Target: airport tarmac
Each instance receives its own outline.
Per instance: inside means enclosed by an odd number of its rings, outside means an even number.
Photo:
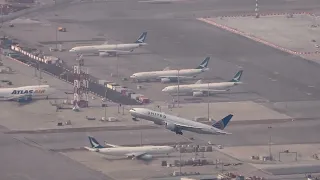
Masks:
[[[147,51],[155,56],[145,55],[129,56],[119,57],[119,67],[118,72],[123,77],[138,71],[161,69],[169,65],[181,67],[182,63],[185,67],[193,67],[197,63],[195,59],[201,59],[206,55],[211,54],[213,59],[211,63],[212,71],[206,74],[204,78],[209,79],[213,77],[217,77],[226,80],[232,76],[235,71],[239,68],[245,69],[244,80],[247,84],[244,88],[247,92],[261,96],[272,101],[301,100],[307,100],[314,99],[318,91],[316,86],[316,82],[310,82],[311,77],[316,77],[316,68],[303,62],[300,58],[292,57],[265,47],[254,42],[240,38],[233,39],[235,36],[204,24],[193,19],[165,18],[157,18],[150,16],[148,11],[139,12],[140,15],[144,15],[149,18],[140,18],[130,19],[127,14],[119,18],[111,13],[106,20],[101,19],[101,13],[106,11],[113,6],[118,7],[118,5],[112,2],[107,5],[100,3],[93,3],[89,6],[96,9],[93,13],[89,12],[84,16],[78,14],[83,8],[87,8],[88,4],[78,4],[68,7],[67,6],[59,11],[49,12],[38,18],[51,20],[52,27],[49,32],[39,27],[35,27],[27,32],[27,29],[24,39],[28,39],[36,41],[51,41],[55,39],[55,28],[60,24],[71,30],[65,34],[59,33],[59,40],[66,40],[66,36],[71,38],[78,35],[78,39],[96,38],[98,35],[102,35],[117,42],[131,42],[143,31],[149,31]],[[95,57],[87,60],[98,59],[92,61],[94,68],[90,71],[96,75],[104,78],[109,77],[111,73],[115,74],[115,64],[108,62],[109,58],[105,61]],[[282,59],[281,63],[286,64],[290,60],[291,66],[298,67],[302,62],[305,66],[309,66],[308,73],[300,74],[298,79],[295,71],[284,69],[278,64],[275,68],[271,65],[280,62],[276,59]],[[226,43],[212,47],[211,42],[223,42],[232,42],[230,45]],[[198,36],[195,40],[192,34],[196,28]],[[173,27],[161,31],[156,31],[162,27]],[[18,35],[13,28],[10,33],[14,35]],[[137,26],[133,30],[133,25],[140,24],[144,27]],[[155,97],[151,93],[147,93],[151,99]],[[40,35],[37,37],[31,36],[36,32]],[[287,80],[288,77],[295,77],[295,80]],[[286,95],[280,94],[283,90],[287,92]],[[263,88],[258,84],[262,84],[269,89]],[[151,88],[149,92],[154,92],[155,89]],[[136,65],[144,64],[143,68]],[[185,42],[191,40],[192,44]],[[73,58],[67,60],[74,62]],[[121,72],[126,72],[129,74],[121,74]],[[58,13],[58,18],[53,15]],[[108,67],[114,71],[108,71]],[[307,86],[315,86],[313,89]],[[190,5],[184,4],[183,6],[192,6]],[[204,7],[194,7],[201,9]],[[153,66],[156,61],[157,66]],[[132,1],[130,5],[134,6]],[[151,6],[146,4],[142,6]],[[85,18],[94,18],[95,20]],[[130,14],[131,10],[126,13]],[[104,24],[108,24],[107,28]],[[226,51],[226,47],[230,50]]]
[[[318,111],[320,94],[318,85],[319,67],[304,60],[273,49],[214,27],[194,19],[198,17],[221,15],[233,15],[241,13],[253,13],[254,2],[247,0],[235,1],[227,0],[177,2],[159,5],[126,0],[120,1],[75,3],[71,6],[66,6],[49,11],[31,14],[28,18],[39,20],[41,24],[17,24],[16,28],[3,27],[4,32],[34,46],[40,45],[47,54],[51,44],[44,41],[55,41],[55,29],[59,26],[67,27],[68,32],[58,34],[58,40],[92,40],[84,43],[103,43],[102,38],[111,42],[133,42],[142,31],[148,31],[147,47],[139,50],[133,55],[124,55],[117,58],[86,57],[85,63],[90,69],[90,73],[102,79],[111,79],[135,89],[137,83],[121,82],[121,77],[127,77],[136,71],[160,70],[168,66],[175,68],[186,68],[195,67],[207,54],[212,57],[210,64],[211,71],[201,76],[207,81],[222,81],[231,79],[237,70],[244,69],[244,85],[235,90],[236,93],[217,95],[210,98],[212,108],[219,109],[209,114],[215,119],[223,117],[228,110],[238,115],[226,130],[234,135],[223,136],[195,135],[187,132],[182,137],[159,127],[155,129],[122,129],[118,131],[107,129],[86,129],[49,132],[45,131],[36,131],[39,127],[56,128],[56,123],[50,122],[45,123],[38,117],[44,117],[49,120],[58,121],[58,117],[68,119],[75,119],[72,126],[84,127],[90,124],[101,126],[100,121],[90,122],[84,119],[86,115],[100,117],[104,115],[103,109],[92,110],[88,113],[59,112],[60,116],[51,117],[55,110],[41,102],[18,108],[28,116],[36,120],[29,124],[19,122],[18,115],[10,115],[12,105],[6,114],[16,120],[4,125],[12,128],[29,129],[29,132],[15,131],[5,135],[10,141],[14,137],[28,144],[41,149],[40,162],[35,162],[34,169],[51,168],[42,163],[43,158],[53,166],[57,165],[60,169],[45,170],[41,175],[54,179],[70,179],[73,174],[82,175],[82,178],[112,179],[101,174],[106,173],[117,179],[133,178],[140,179],[139,174],[147,173],[145,178],[153,175],[162,176],[168,173],[168,169],[159,169],[155,166],[138,165],[136,161],[110,162],[94,154],[76,149],[88,144],[87,134],[95,135],[100,141],[107,140],[112,143],[126,145],[139,144],[142,133],[142,143],[183,143],[193,138],[193,144],[220,144],[226,148],[235,148],[243,146],[253,146],[250,150],[255,151],[254,146],[267,146],[270,132],[274,145],[301,144],[318,144],[319,115]],[[271,0],[261,3],[261,11],[291,11],[295,9],[306,11],[314,11],[320,8],[316,0],[297,1]],[[142,92],[155,101],[169,101],[173,98],[161,93],[162,84],[148,83]],[[15,150],[22,150],[18,158],[29,165],[37,155],[37,151],[30,151],[20,144],[14,145]],[[75,64],[75,55],[70,55],[66,52],[53,52],[49,54],[59,56],[70,65]],[[249,174],[269,176],[248,164],[245,168],[239,167],[239,173],[245,171]],[[11,168],[0,174],[4,177],[22,166],[14,161]],[[213,167],[191,167],[190,171],[212,172]],[[46,76],[47,81],[64,88],[69,85]],[[153,125],[144,121],[134,122],[125,118],[121,125],[140,124]],[[85,41],[79,42],[63,42],[62,47],[69,48]],[[198,102],[204,99],[191,99],[194,97],[183,97],[184,102]],[[191,118],[190,109],[186,108],[178,111]],[[238,120],[256,120],[253,124],[240,124]],[[27,169],[24,174],[35,178],[35,171]],[[232,161],[236,160],[224,154],[223,150],[216,156],[227,157]],[[230,101],[229,108],[227,103],[219,104],[212,101]],[[109,76],[115,73],[118,68],[119,78]],[[60,155],[59,150],[71,159],[66,159]],[[35,111],[41,108],[45,109],[40,115]],[[21,66],[32,76],[33,71]],[[9,158],[13,156],[9,149],[6,153]],[[110,109],[110,113],[118,114],[116,109]],[[275,119],[290,119],[294,120],[275,121]],[[242,114],[231,108],[243,110]],[[6,157],[0,156],[6,162],[10,160]],[[51,172],[64,171],[58,175]],[[205,109],[196,114],[205,114]],[[0,132],[9,133],[7,128]],[[85,166],[96,170],[91,172]],[[7,141],[1,140],[5,147]],[[151,172],[140,171],[145,168]],[[114,169],[118,165],[124,168]],[[74,173],[77,169],[82,172]],[[98,105],[100,100],[96,99]],[[231,101],[242,101],[237,103]]]

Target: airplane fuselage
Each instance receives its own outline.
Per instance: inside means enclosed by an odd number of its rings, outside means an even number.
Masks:
[[[184,69],[180,70],[168,70],[158,71],[142,72],[136,73],[131,76],[131,78],[138,80],[145,80],[156,79],[158,80],[162,78],[160,77],[181,77],[182,80],[184,76],[185,77],[191,77],[199,74],[203,72],[205,70],[199,69]]]
[[[99,45],[85,46],[81,46],[73,47],[70,51],[70,52],[81,53],[97,53],[110,50],[120,50],[127,51],[132,50],[134,49],[142,46],[146,44],[144,43],[133,43],[129,44],[109,44]]]
[[[15,97],[19,97],[24,95],[28,95],[34,97],[38,97],[47,96],[53,93],[54,93],[54,89],[47,85],[41,85],[37,86],[37,85],[35,86],[27,86],[12,88],[1,88],[0,91],[0,99],[3,100],[11,99]]]
[[[211,126],[201,123],[183,118],[163,113],[164,112],[159,112],[150,110],[145,108],[134,108],[130,110],[130,112],[133,117],[148,120],[153,122],[156,124],[164,124],[165,122],[175,124],[179,124],[192,127],[197,127],[195,128],[183,129],[185,130],[201,134],[220,134]]]
[[[177,85],[173,86],[169,86],[165,87],[162,91],[164,92],[171,93],[178,93],[178,89],[179,89],[179,93],[191,93],[196,91],[207,90],[207,89],[212,90],[225,90],[237,85],[241,83],[239,82],[221,82],[219,83],[215,83],[197,84],[179,85],[179,88]]]
[[[105,148],[99,149],[99,152],[103,154],[115,156],[123,156],[127,154],[141,152],[152,155],[163,154],[168,154],[174,151],[174,148],[169,146],[139,146],[137,147],[123,147],[109,148]]]

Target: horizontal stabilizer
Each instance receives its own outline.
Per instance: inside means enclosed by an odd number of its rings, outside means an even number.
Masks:
[[[171,70],[170,69],[170,67],[166,67],[162,70],[165,71]]]
[[[108,142],[104,141],[104,144],[107,146],[115,148],[117,147],[121,147],[122,146],[106,143]]]
[[[202,84],[202,80],[201,79],[197,81],[196,80],[195,84]]]

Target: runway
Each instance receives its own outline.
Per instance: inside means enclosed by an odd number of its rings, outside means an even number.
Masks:
[[[15,180],[16,179],[22,180],[35,179],[47,179],[51,180],[62,179],[78,180],[93,179],[100,180],[111,179],[111,178],[89,169],[82,165],[69,159],[61,154],[49,152],[39,148],[31,146],[23,141],[17,140],[14,136],[1,134],[0,139],[0,154],[1,167],[0,169],[1,179]]]
[[[131,146],[140,144],[142,139],[142,143],[146,145],[149,144],[161,144],[166,143],[173,145],[181,142],[182,144],[186,143],[193,144],[206,145],[209,141],[213,144],[221,144],[226,147],[243,146],[250,146],[267,145],[270,137],[271,136],[274,145],[297,144],[307,144],[320,143],[319,139],[317,136],[320,123],[318,120],[312,120],[308,121],[297,121],[271,124],[243,125],[231,125],[226,129],[234,135],[223,135],[219,136],[215,135],[201,135],[184,131],[184,136],[177,135],[174,133],[161,127],[157,129],[147,130],[133,130],[111,131],[100,131],[64,133],[52,133],[32,134],[20,134],[21,136],[38,143],[44,147],[49,149],[58,150],[77,148],[89,145],[87,137],[89,135],[96,137],[102,144],[105,141],[112,144],[125,145]],[[268,129],[268,127],[272,127],[272,129]]]

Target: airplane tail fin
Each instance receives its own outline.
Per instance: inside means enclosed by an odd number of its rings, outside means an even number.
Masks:
[[[242,74],[243,74],[243,70],[239,70],[241,71],[238,71],[235,75],[232,80],[229,81],[231,82],[240,82]]]
[[[233,116],[234,115],[230,114],[228,115],[219,121],[214,123],[213,124],[212,126],[218,129],[223,130],[224,130],[232,118]]]
[[[90,136],[88,136],[89,140],[90,143],[92,148],[101,149],[99,148],[103,148],[105,147],[100,144],[99,143],[94,137]]]
[[[147,35],[147,32],[143,32],[140,36],[135,42],[136,43],[144,43],[146,39]]]
[[[206,57],[196,69],[204,69],[208,67],[208,62],[209,64],[210,57]]]

